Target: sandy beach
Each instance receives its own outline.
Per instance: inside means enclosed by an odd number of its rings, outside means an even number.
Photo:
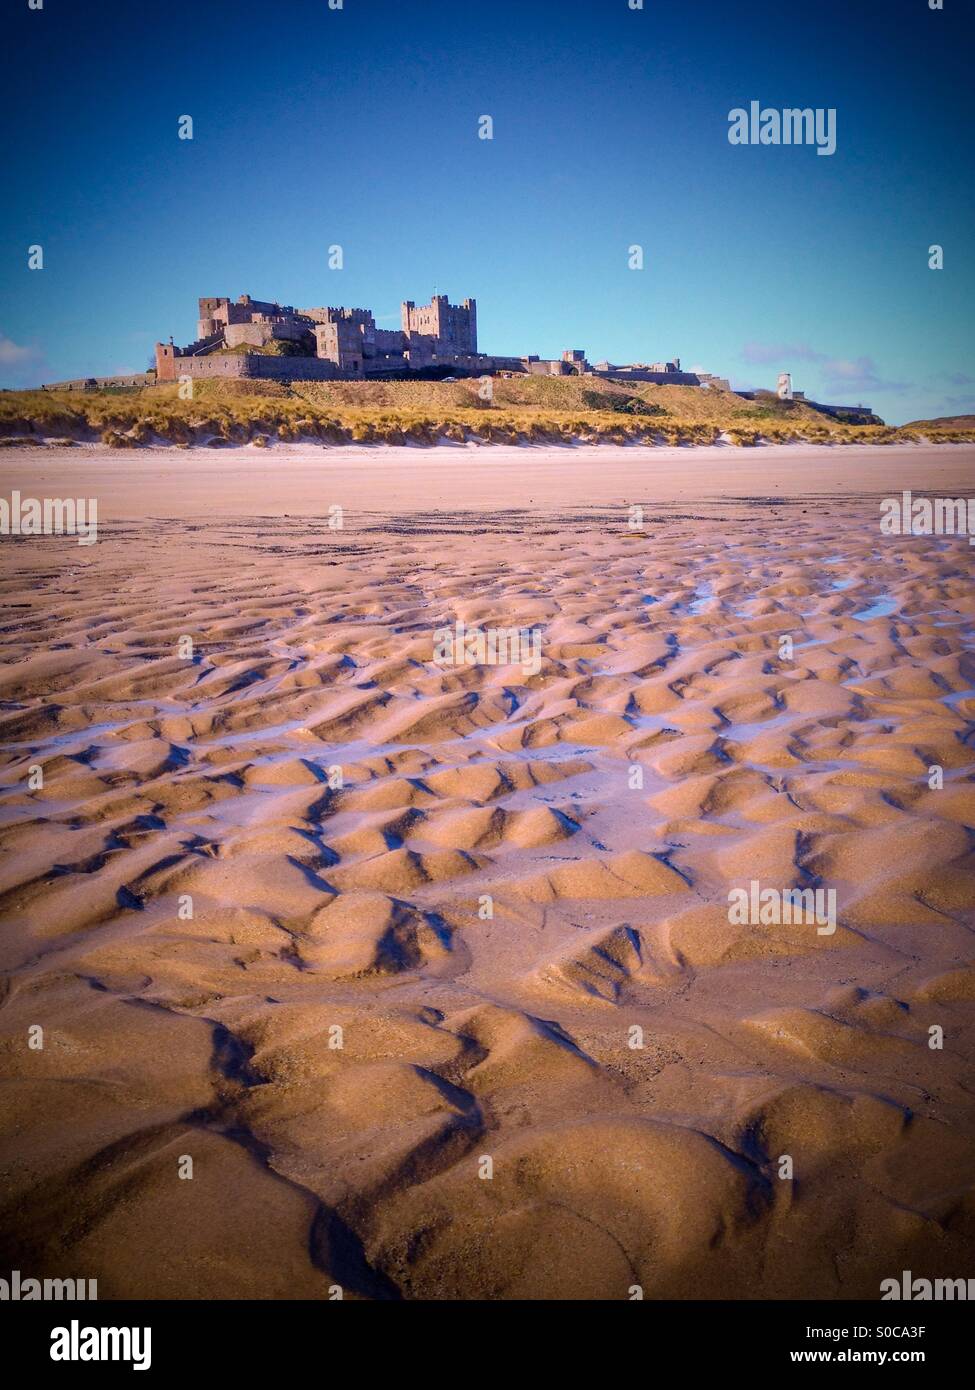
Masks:
[[[97,1279],[100,1298],[587,1299],[877,1299],[884,1278],[975,1275],[975,876],[971,850],[975,816],[975,550],[964,536],[882,536],[878,500],[901,493],[971,496],[975,451],[967,447],[433,449],[5,450],[0,495],[98,498],[98,544],[67,536],[1,537],[0,832],[0,1264],[39,1275]],[[435,661],[435,633],[464,628],[539,633],[539,666]],[[835,925],[731,920],[730,891],[834,891]]]

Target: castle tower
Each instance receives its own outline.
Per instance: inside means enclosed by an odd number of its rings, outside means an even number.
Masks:
[[[476,300],[467,298],[459,305],[450,305],[448,295],[433,295],[430,304],[418,306],[412,301],[404,301],[401,306],[402,331],[409,338],[417,337],[428,341],[425,345],[438,359],[447,360],[455,357],[477,354]]]
[[[156,370],[156,381],[176,381],[175,349],[172,343],[166,344],[156,343],[155,348]]]
[[[228,313],[229,297],[201,297],[198,302],[199,312],[197,327],[197,339],[203,339],[221,330],[226,326],[229,317]]]

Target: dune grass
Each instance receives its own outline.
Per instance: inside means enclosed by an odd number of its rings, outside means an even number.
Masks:
[[[847,425],[798,402],[780,403],[772,397],[749,402],[731,393],[690,387],[596,381],[590,378],[492,378],[492,399],[482,399],[476,378],[457,382],[344,382],[196,381],[192,400],[181,399],[176,383],[116,392],[0,392],[0,442],[63,442],[100,440],[111,447],[132,448],[161,440],[180,445],[316,440],[326,443],[434,443],[442,439],[499,443],[594,441],[677,445],[715,443],[721,439],[743,446],[786,442],[887,444],[922,438],[918,429]],[[975,440],[975,430],[932,430],[925,436],[955,442]]]

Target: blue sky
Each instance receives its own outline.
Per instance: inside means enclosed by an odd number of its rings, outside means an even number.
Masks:
[[[620,363],[674,356],[748,386],[772,384],[781,369],[819,400],[869,404],[890,421],[975,410],[975,212],[971,169],[973,20],[969,0],[947,0],[938,12],[925,0],[751,0],[746,4],[608,0],[504,0],[462,5],[442,0],[304,0],[203,0],[193,8],[47,0],[38,12],[15,0],[6,9],[4,196],[0,219],[0,385],[145,368],[156,338],[192,339],[199,295],[251,295],[299,305],[369,306],[383,324],[397,324],[403,297],[426,303],[432,291],[477,298],[481,350],[556,355],[567,346]],[[754,100],[766,107],[835,107],[838,150],[826,158],[807,146],[731,146],[727,113]],[[44,246],[44,270],[27,270],[27,246]],[[928,269],[928,245],[943,245],[945,269]],[[178,117],[193,116],[194,140],[177,139]],[[645,269],[628,269],[627,248],[642,245]],[[479,116],[494,118],[494,140],[477,139]],[[344,269],[328,269],[329,245],[344,247]]]

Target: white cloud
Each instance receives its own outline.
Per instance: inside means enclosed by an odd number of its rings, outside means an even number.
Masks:
[[[36,360],[40,355],[35,348],[19,345],[4,335],[0,333],[0,366],[8,366]]]
[[[37,382],[42,373],[44,354],[38,347],[18,344],[0,331],[0,377],[5,384],[17,386]]]
[[[910,389],[909,384],[882,378],[873,359],[867,356],[851,359],[835,358],[804,343],[771,345],[752,341],[745,344],[740,355],[742,360],[752,365],[776,366],[782,370],[788,370],[796,363],[804,362],[818,366],[820,377],[827,391],[902,393]]]
[[[908,383],[884,380],[880,376],[872,357],[862,356],[856,359],[832,359],[824,361],[822,368],[822,376],[830,389],[844,389],[862,392],[872,391],[902,393],[910,388]]]

